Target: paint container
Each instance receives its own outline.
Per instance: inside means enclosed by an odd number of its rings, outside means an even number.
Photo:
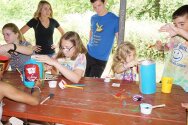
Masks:
[[[8,65],[10,60],[9,61],[9,57],[5,56],[1,56],[0,54],[0,71],[6,71],[8,69]]]
[[[161,91],[164,93],[171,93],[172,86],[173,82],[173,78],[171,77],[162,77],[162,86]]]
[[[106,77],[105,79],[104,77],[104,82],[110,82],[111,81],[110,77]]]
[[[140,110],[142,114],[148,114],[146,115],[151,114],[152,110],[156,108],[159,108],[167,106],[164,104],[152,106],[151,104],[145,103],[141,103],[140,106]]]
[[[9,57],[5,56],[1,56],[0,54],[0,81],[3,77],[4,71],[6,71],[8,69],[8,65],[10,60],[9,61]]]
[[[141,93],[146,94],[154,94],[156,91],[156,65],[154,61],[150,60],[143,60],[145,61],[141,61],[139,67],[140,75],[139,73],[140,83],[140,87],[139,85]]]
[[[49,81],[48,84],[49,82],[49,87],[52,88],[56,88],[57,84],[57,81]]]
[[[143,96],[141,95],[135,94],[137,95],[134,95],[132,99],[134,100],[132,101],[142,101],[143,100]]]
[[[35,81],[38,79],[43,79],[44,77],[44,72],[43,63],[39,62],[38,62],[34,59],[30,58],[32,59],[30,59],[26,62],[25,62],[24,66],[23,77],[23,82],[26,87],[31,88],[35,85]],[[44,82],[44,81],[45,80],[41,81]]]
[[[140,110],[142,114],[151,114],[152,110],[152,105],[147,103],[141,103],[140,106]]]

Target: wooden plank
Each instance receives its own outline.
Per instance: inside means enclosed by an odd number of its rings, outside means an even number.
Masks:
[[[126,4],[127,0],[120,0],[120,4],[119,17],[119,32],[118,41],[118,45],[122,42],[124,42],[124,36],[125,32],[124,34],[125,30],[125,24],[126,10]]]

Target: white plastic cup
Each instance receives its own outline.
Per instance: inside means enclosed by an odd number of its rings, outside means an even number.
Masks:
[[[57,84],[57,81],[49,81],[48,84],[49,82],[49,87],[52,88],[56,88]]]
[[[151,114],[152,110],[152,105],[147,103],[141,103],[140,105],[140,109],[142,114],[148,114],[146,115]]]
[[[110,77],[106,77],[105,79],[104,77],[104,82],[110,82],[111,80],[111,78]]]

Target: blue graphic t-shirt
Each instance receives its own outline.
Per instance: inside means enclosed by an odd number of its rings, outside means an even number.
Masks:
[[[175,37],[172,42],[173,47],[172,45],[171,52],[169,53],[169,57],[168,57],[164,68],[163,77],[172,77],[173,79],[173,83],[179,85],[187,92],[188,92],[188,76],[187,78],[188,70],[188,45],[185,40],[179,37]]]
[[[96,14],[91,17],[91,29],[92,35],[90,40],[87,46],[88,51],[89,55],[95,58],[100,60],[107,61],[109,56],[114,42],[115,34],[118,32],[119,28],[119,18],[114,14],[110,12],[107,13],[107,14],[103,16],[99,16]]]

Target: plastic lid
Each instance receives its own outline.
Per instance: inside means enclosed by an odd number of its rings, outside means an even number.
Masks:
[[[147,65],[154,64],[156,63],[152,60],[144,60],[139,63],[142,65]]]

